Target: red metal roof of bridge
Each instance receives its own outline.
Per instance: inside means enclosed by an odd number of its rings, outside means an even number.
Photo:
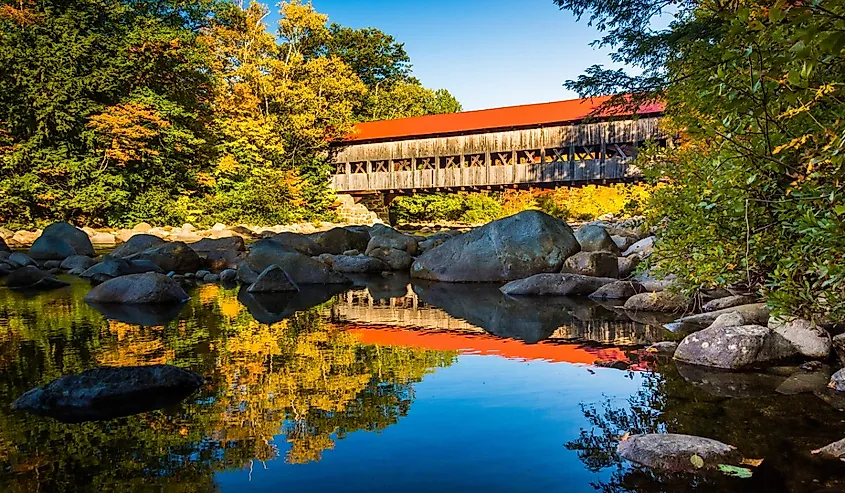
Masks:
[[[470,111],[450,114],[443,114],[363,123],[356,125],[356,134],[348,136],[347,140],[358,141],[386,140],[407,137],[417,137],[444,134],[455,134],[486,130],[537,126],[583,120],[589,116],[628,116],[631,112],[622,112],[593,115],[610,97],[589,98]],[[663,112],[664,104],[654,103],[642,106],[638,110],[638,114],[651,114]]]

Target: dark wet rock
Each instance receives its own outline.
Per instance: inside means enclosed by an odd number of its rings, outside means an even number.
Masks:
[[[457,282],[498,282],[519,279],[542,273],[559,272],[567,258],[581,250],[571,229],[566,223],[539,211],[526,211],[515,215],[495,221],[453,238],[421,255],[412,266],[411,277],[436,281]]]
[[[353,256],[342,255],[332,256],[330,265],[335,272],[346,273],[379,273],[389,268],[382,260],[361,254]],[[332,254],[323,254],[327,256]],[[407,255],[405,252],[400,253]]]
[[[567,273],[589,276],[619,278],[619,273],[617,256],[612,253],[604,251],[583,251],[573,255],[566,259],[562,272]]]
[[[656,238],[651,236],[638,241],[629,247],[626,251],[622,253],[622,256],[627,257],[632,255],[636,255],[643,259],[649,257],[653,251]]]
[[[108,280],[93,288],[85,297],[86,302],[97,303],[147,304],[178,304],[186,301],[190,298],[178,282],[160,273],[144,273],[123,276]]]
[[[657,292],[647,292],[636,294],[631,297],[625,302],[624,306],[625,310],[636,311],[665,312],[670,313],[683,311],[688,307],[689,303],[687,299],[681,294],[668,291],[661,291]]]
[[[247,285],[251,285],[257,280],[259,273],[254,271],[249,267],[245,261],[238,265],[237,272],[237,280],[241,283]]]
[[[236,281],[238,277],[238,271],[233,269],[226,269],[221,271],[219,275],[220,277],[220,281],[224,283],[230,283]]]
[[[147,260],[128,260],[121,258],[115,258],[107,256],[99,263],[94,265],[80,274],[80,277],[85,278],[92,279],[96,277],[115,278],[127,275],[138,274],[150,272],[163,273],[164,271],[157,265],[151,261]]]
[[[220,274],[210,273],[202,277],[202,281],[206,283],[216,283],[220,281]]]
[[[703,312],[711,312],[725,309],[742,305],[754,304],[757,300],[753,296],[743,295],[729,295],[731,296],[722,297],[714,299],[704,304],[702,308]]]
[[[745,326],[704,329],[689,335],[682,340],[674,356],[677,361],[710,367],[736,370],[764,366],[796,356],[796,351],[790,342],[767,327],[752,325]]]
[[[44,261],[41,265],[42,269],[50,271],[51,270],[60,268],[62,261],[56,260],[47,260],[49,261]]]
[[[813,454],[828,459],[836,459],[845,460],[845,439],[843,439],[829,444],[821,448],[812,451]]]
[[[316,256],[325,253],[320,245],[312,238],[308,236],[300,234],[288,232],[284,232],[275,235],[268,239],[282,246],[289,251],[294,251],[309,256]]]
[[[341,227],[337,227],[319,234],[316,238],[316,242],[323,252],[337,255],[349,250],[355,250],[362,251],[366,250],[370,239],[370,234],[368,230],[352,229]]]
[[[602,286],[588,296],[591,298],[601,300],[619,300],[626,299],[644,291],[642,287],[637,281],[615,281]]]
[[[50,225],[45,228],[39,238],[35,240],[29,250],[30,257],[37,260],[63,260],[72,255],[83,255],[94,256],[94,249],[87,233],[65,222],[58,222]]]
[[[630,436],[619,443],[617,450],[620,456],[625,459],[648,468],[668,472],[694,472],[700,469],[716,469],[718,464],[732,462],[741,458],[734,447],[712,439],[696,436],[677,434],[647,434]],[[698,467],[694,464],[695,460],[691,460],[693,456],[698,456],[704,463]]]
[[[96,261],[90,257],[83,255],[74,255],[67,258],[61,262],[60,266],[61,268],[69,271],[71,270],[82,269],[82,271],[86,270],[96,264]]]
[[[839,392],[845,392],[845,368],[843,368],[834,373],[829,380],[828,387]]]
[[[195,272],[200,269],[202,265],[202,261],[197,253],[185,243],[177,241],[178,242],[170,242],[150,248],[139,253],[126,257],[129,260],[147,260],[156,264],[165,272],[173,271],[179,273]]]
[[[52,275],[33,266],[26,266],[10,272],[6,278],[6,284],[9,288],[25,290],[46,290],[64,287],[70,284],[60,280]]]
[[[779,393],[785,395],[794,395],[802,393],[813,393],[824,390],[828,383],[831,375],[829,368],[823,368],[818,370],[808,371],[802,369],[795,372],[786,379],[776,390]]]
[[[19,266],[38,266],[34,259],[25,254],[21,252],[14,252],[9,255],[7,260],[13,262]]]
[[[0,239],[0,252],[11,252],[11,250],[8,246],[5,241],[1,236]]]
[[[845,333],[834,336],[832,339],[832,347],[838,359],[843,366],[845,366]]]
[[[207,270],[200,270],[195,273],[195,277],[198,279],[203,279],[206,275],[211,274],[211,272]]]
[[[151,248],[164,244],[166,242],[157,236],[146,234],[136,234],[131,237],[125,242],[114,249],[111,253],[112,256],[124,258],[144,251]]]
[[[770,311],[764,303],[755,303],[757,304],[742,305],[715,311],[692,315],[680,318],[676,322],[682,324],[693,326],[706,327],[713,323],[720,315],[733,312],[739,312],[748,325],[767,325],[770,313]]]
[[[277,265],[271,265],[261,272],[253,284],[249,286],[248,291],[251,293],[299,292],[297,285],[293,282],[282,268]]]
[[[640,263],[640,259],[637,255],[633,255],[629,257],[618,257],[617,260],[618,277],[621,279],[625,279],[630,277],[636,270]]]
[[[620,370],[627,370],[631,368],[632,363],[627,361],[622,360],[604,361],[600,360],[596,360],[593,364],[598,367],[608,368]]]
[[[366,247],[365,252],[368,256],[373,250],[385,248],[400,250],[404,251],[411,255],[416,255],[418,252],[418,239],[412,236],[404,234],[392,228],[382,225],[375,225],[370,233],[371,237]]]
[[[801,318],[796,318],[782,319],[771,317],[768,323],[768,327],[776,332],[792,343],[798,353],[805,357],[819,359],[826,359],[830,354],[832,348],[832,344],[830,334],[824,329],[812,322]]]
[[[379,248],[370,251],[369,256],[379,260],[388,267],[384,270],[403,271],[408,271],[413,263],[413,259],[410,254],[406,253],[405,251],[388,248]]]
[[[454,317],[465,320],[495,335],[534,343],[549,338],[557,328],[574,319],[569,312],[564,298],[510,297],[502,294],[497,285],[491,284],[457,284],[414,281],[413,288],[421,301],[439,307]]]
[[[259,293],[250,293],[243,286],[238,292],[238,300],[244,305],[255,320],[264,324],[274,324],[286,319],[298,312],[324,303],[336,295],[346,290],[347,286],[339,284],[330,284],[328,285],[302,285],[299,292]]]
[[[331,270],[329,266],[324,263],[302,254],[287,249],[273,240],[262,240],[253,244],[246,259],[246,265],[255,272],[262,272],[271,265],[277,265],[285,271],[290,279],[298,285],[307,284],[345,284],[350,283],[349,279],[342,275]]]
[[[662,341],[657,343],[653,344],[646,349],[647,352],[656,354],[669,356],[673,355],[676,350],[678,346],[678,343],[673,341]]]
[[[577,240],[581,247],[581,252],[594,252],[603,251],[612,253],[614,257],[619,256],[620,252],[619,248],[613,240],[611,236],[603,226],[596,224],[584,224],[574,233]]]
[[[89,305],[108,319],[134,325],[149,327],[166,325],[177,317],[185,305],[180,303],[159,304],[134,304],[100,303],[88,302]]]
[[[712,396],[722,398],[755,398],[772,395],[783,384],[787,377],[761,372],[738,372],[676,362],[677,369],[682,378],[700,390]]]
[[[201,240],[188,244],[189,247],[200,255],[218,251],[231,251],[242,252],[247,250],[243,238],[236,236],[230,236],[232,237],[214,238],[204,238]]]
[[[617,281],[616,279],[587,276],[575,274],[563,273],[559,274],[540,274],[510,282],[501,287],[501,291],[507,295],[552,296],[585,296],[594,292],[603,286]]]
[[[34,414],[48,416],[66,422],[79,422],[104,419],[130,415],[155,409],[180,402],[204,384],[202,377],[190,371],[168,365],[151,365],[149,366],[106,367],[89,370],[77,375],[68,375],[25,393],[12,404],[12,408],[28,411]]]

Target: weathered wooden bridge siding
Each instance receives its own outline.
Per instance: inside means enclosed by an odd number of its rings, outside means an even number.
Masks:
[[[399,191],[403,190],[543,184],[605,180],[621,180],[638,177],[639,172],[628,164],[638,145],[647,140],[666,140],[658,127],[659,117],[646,117],[636,120],[625,120],[563,125],[515,130],[379,142],[355,143],[339,149],[335,157],[336,173],[331,181],[335,190],[343,192],[370,191]]]

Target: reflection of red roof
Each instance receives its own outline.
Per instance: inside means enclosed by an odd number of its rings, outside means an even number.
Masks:
[[[416,330],[406,330],[387,328],[367,328],[356,327],[346,330],[358,337],[362,343],[421,348],[443,351],[448,350],[457,351],[462,354],[498,355],[509,359],[532,360],[586,364],[592,364],[597,361],[608,362],[620,360],[627,361],[625,353],[617,348],[592,348],[576,344],[563,344],[546,341],[535,344],[527,344],[523,341],[501,338],[487,334],[471,334],[448,331]]]
[[[348,136],[347,141],[367,141],[431,135],[469,133],[476,131],[511,128],[530,127],[578,121],[589,116],[610,98],[608,97],[592,98],[498,108],[449,114],[434,115],[363,123],[356,125],[356,134]],[[637,109],[640,115],[660,113],[664,110],[663,104],[650,104]],[[612,115],[599,113],[593,116],[629,116],[627,112],[619,112]]]

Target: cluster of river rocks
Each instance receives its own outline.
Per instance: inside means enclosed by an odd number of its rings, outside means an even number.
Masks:
[[[11,250],[0,238],[0,272],[8,287],[18,289],[53,289],[67,284],[54,275],[63,272],[89,279],[96,285],[85,298],[88,302],[102,304],[180,304],[189,298],[182,284],[193,278],[206,282],[239,283],[250,293],[295,292],[307,287],[350,284],[349,274],[389,275],[403,271],[423,280],[453,283],[502,283],[501,291],[508,296],[587,296],[602,300],[616,300],[636,320],[641,313],[658,312],[684,314],[669,327],[687,334],[680,343],[662,341],[649,350],[684,363],[733,371],[757,369],[787,361],[807,362],[828,361],[834,352],[845,365],[845,335],[831,337],[832,327],[799,318],[773,319],[764,303],[750,295],[716,292],[700,293],[692,300],[672,288],[672,279],[655,279],[647,273],[635,274],[639,263],[650,255],[656,238],[636,221],[586,223],[574,231],[565,222],[538,211],[526,211],[468,231],[446,230],[425,236],[406,234],[384,225],[333,227],[322,232],[266,232],[262,238],[217,226],[212,234],[188,236],[184,228],[175,234],[148,229],[127,235],[108,255],[96,257],[90,233],[63,222],[46,227],[25,252]],[[707,463],[733,454],[732,448],[702,438],[664,435],[660,438],[633,437],[620,444],[620,454],[641,464],[674,464],[671,457],[696,455]],[[845,369],[830,376],[829,387],[845,392]],[[845,446],[832,446],[838,457],[845,455]]]

